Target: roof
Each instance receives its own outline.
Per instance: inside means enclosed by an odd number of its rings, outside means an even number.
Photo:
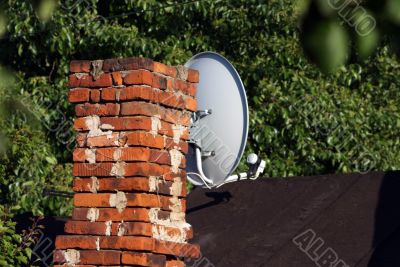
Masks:
[[[196,188],[188,197],[187,221],[193,225],[195,236],[193,242],[200,244],[204,259],[218,267],[253,266],[291,267],[296,266],[314,266],[312,255],[321,256],[326,252],[326,256],[333,251],[337,256],[336,263],[340,260],[350,266],[381,266],[400,266],[400,257],[398,257],[398,246],[400,239],[400,172],[372,172],[364,174],[326,175],[310,177],[294,177],[283,179],[263,179],[232,183],[215,190]],[[311,243],[320,240],[324,242],[322,248],[314,250]],[[310,245],[308,251],[306,245]]]

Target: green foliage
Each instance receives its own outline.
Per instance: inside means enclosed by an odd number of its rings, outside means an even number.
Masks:
[[[5,15],[1,12],[0,13],[0,37],[4,35],[6,31],[7,22],[6,19]]]
[[[326,73],[337,71],[339,67],[347,63],[352,63],[351,58],[357,58],[362,61],[366,59],[378,50],[379,45],[382,41],[387,43],[387,39],[391,44],[391,49],[400,56],[399,35],[400,13],[400,0],[388,0],[378,1],[370,0],[360,1],[352,0],[346,1],[308,0],[301,23],[302,44],[305,51],[309,51],[314,52],[314,41],[318,39],[321,45],[316,52],[308,55],[311,60]],[[341,21],[340,24],[336,22],[336,27],[341,27],[342,35],[348,35],[352,38],[338,38],[334,41],[329,40],[332,27],[321,31],[321,25],[326,25],[334,21]],[[331,46],[327,46],[324,41],[336,46],[341,47],[353,46],[351,56],[343,58],[343,50],[338,48],[333,51]],[[334,62],[338,64],[330,63]]]
[[[335,70],[342,65],[347,60],[349,52],[348,35],[345,29],[336,21],[325,21],[327,22],[322,22],[317,25],[304,37],[308,54],[313,58],[323,71],[328,72]]]
[[[0,171],[0,196],[1,203],[6,203],[11,211],[30,211],[37,215],[42,215],[46,213],[64,214],[68,214],[70,210],[70,201],[43,196],[43,191],[46,187],[50,187],[60,190],[69,190],[71,184],[70,173],[70,165],[65,165],[57,164],[57,160],[52,152],[51,146],[44,137],[43,132],[31,129],[29,126],[21,127],[11,127],[10,131],[5,133],[8,136],[12,136],[11,146],[0,160],[0,166],[2,167]]]
[[[308,62],[300,43],[299,18],[306,7],[303,1],[277,0],[271,1],[249,0],[205,0],[191,3],[147,0],[131,1],[62,1],[46,20],[41,18],[30,2],[19,0],[5,3],[7,31],[0,45],[0,64],[14,68],[16,75],[15,90],[3,90],[2,100],[13,104],[4,110],[13,111],[2,118],[3,132],[9,143],[7,152],[1,157],[0,168],[2,202],[17,212],[33,210],[37,214],[66,214],[69,209],[67,200],[46,197],[41,194],[43,187],[48,186],[66,190],[72,179],[70,171],[71,153],[67,148],[72,148],[70,127],[73,115],[72,108],[66,101],[68,64],[71,59],[95,59],[113,57],[145,56],[169,64],[182,64],[195,53],[210,50],[223,54],[236,66],[246,86],[250,107],[250,130],[247,152],[254,151],[267,159],[266,175],[272,176],[308,175],[326,173],[400,169],[400,120],[399,63],[386,45],[380,45],[377,52],[370,55],[369,61],[354,61],[353,47],[344,45],[348,29],[336,21],[326,26],[330,31],[322,31],[326,38],[313,40],[311,51],[325,58],[326,70],[333,68],[347,60],[350,64],[327,76]],[[376,35],[356,41],[362,56],[370,54],[378,43]],[[318,51],[318,41],[333,54],[324,54],[324,50]],[[325,17],[333,12],[325,7]],[[338,51],[341,57],[333,56]]]
[[[72,179],[70,164],[58,163],[57,156],[61,158],[69,153],[57,152],[57,147],[67,152],[64,140],[65,133],[70,133],[67,121],[63,112],[58,105],[48,105],[57,101],[56,86],[50,86],[40,78],[30,78],[12,83],[10,78],[7,86],[2,86],[0,91],[2,107],[2,114],[0,121],[2,128],[0,132],[3,137],[3,143],[9,145],[3,147],[3,151],[0,155],[0,204],[7,206],[8,210],[14,213],[19,212],[31,212],[35,215],[52,214],[68,214],[71,210],[71,201],[53,198],[43,195],[43,190],[48,187],[60,190],[69,190]],[[4,142],[5,137],[8,142]]]
[[[357,35],[355,39],[355,47],[358,52],[359,58],[361,59],[366,58],[374,52],[379,43],[380,35],[378,29],[374,29],[372,32],[365,36]]]
[[[386,14],[388,19],[397,25],[400,24],[400,1],[396,0],[387,0],[384,6],[384,11]]]
[[[0,205],[0,265],[5,267],[20,266],[35,266],[30,263],[30,259],[32,254],[32,249],[29,247],[36,242],[38,228],[33,228],[28,230],[21,234],[15,233],[15,228],[16,224],[12,221],[2,205]]]

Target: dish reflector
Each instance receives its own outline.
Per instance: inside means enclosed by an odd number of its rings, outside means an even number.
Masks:
[[[194,185],[205,185],[204,181],[199,178],[202,172],[215,185],[221,184],[232,174],[239,164],[245,148],[248,132],[249,121],[247,100],[245,90],[242,82],[237,72],[230,62],[222,56],[213,52],[204,52],[196,55],[187,62],[185,66],[192,69],[198,70],[200,74],[200,81],[198,85],[196,96],[198,110],[190,130],[190,137],[192,142],[187,157],[187,168],[188,178]],[[199,147],[197,161],[201,160],[202,170],[198,170],[199,162],[196,162],[196,147]],[[201,150],[201,154],[199,158],[199,150]]]

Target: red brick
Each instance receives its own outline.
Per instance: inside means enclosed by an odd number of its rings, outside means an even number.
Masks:
[[[98,90],[92,89],[90,92],[90,100],[93,102],[100,102],[100,94],[101,96],[100,90]]]
[[[119,251],[107,251],[104,250],[100,251],[80,251],[80,263],[83,264],[101,264],[105,265],[120,264],[121,252]]]
[[[169,91],[173,91],[174,87],[175,79],[169,78],[167,80],[167,90]]]
[[[162,116],[163,120],[175,124],[177,124],[185,126],[189,126],[191,123],[191,115],[190,113],[186,111],[182,111],[174,110],[167,108],[165,108],[164,111],[165,111]]]
[[[196,70],[192,69],[188,69],[188,74],[187,81],[188,81],[192,83],[198,83],[199,81],[199,72]]]
[[[73,174],[82,177],[74,180],[74,203],[73,220],[65,224],[65,232],[78,235],[60,236],[56,242],[63,248],[91,249],[87,255],[83,255],[83,264],[104,265],[122,265],[173,266],[182,262],[171,262],[176,256],[193,257],[199,255],[198,247],[188,244],[158,241],[153,238],[153,231],[163,231],[169,236],[182,235],[181,229],[162,226],[149,223],[149,208],[161,208],[157,215],[161,219],[167,219],[171,215],[169,211],[179,209],[183,216],[186,208],[186,173],[184,169],[186,165],[184,156],[176,174],[171,165],[170,149],[178,149],[186,155],[189,146],[185,141],[189,136],[187,127],[190,123],[191,111],[197,110],[195,101],[197,72],[188,73],[187,81],[171,79],[179,73],[176,68],[144,58],[109,59],[103,62],[104,73],[95,81],[90,75],[82,73],[70,76],[70,87],[90,87],[88,95],[84,97],[86,103],[77,105],[75,109],[78,117],[73,126],[79,131],[88,131],[85,117],[96,115],[100,117],[100,129],[118,131],[107,135],[87,137],[87,133],[78,133],[77,141],[78,147],[73,154],[74,159]],[[104,262],[101,255],[93,259],[100,242],[100,249],[119,250],[117,259]],[[109,201],[117,195],[116,191],[124,192],[127,202],[126,207],[122,210]],[[182,190],[179,194],[179,198],[170,196],[175,182],[182,183]],[[122,250],[140,250],[139,254],[126,254],[127,263],[121,263]],[[95,156],[96,163],[88,163],[86,145],[90,147]],[[176,135],[178,126],[184,126],[182,136],[177,140]],[[147,255],[162,257],[162,262],[157,258],[149,260],[145,252],[153,252]],[[160,119],[160,126],[153,130],[155,121],[154,116]],[[193,235],[193,230],[188,229],[185,237],[189,240]],[[152,183],[158,177],[156,190]],[[134,86],[122,87],[123,83]],[[130,104],[123,101],[137,101]]]
[[[182,229],[178,228],[168,227],[160,225],[153,225],[155,224],[151,225],[156,228],[158,228],[158,232],[165,232],[168,236],[172,237],[175,236],[180,236],[182,233]],[[193,238],[193,232],[191,227],[188,229],[184,229],[184,230],[186,233],[186,238],[189,239]]]
[[[152,122],[151,118],[147,117],[142,117],[139,116],[135,117],[105,117],[101,118],[101,124],[107,124],[112,126],[114,131],[115,130],[143,130],[150,131],[152,126]]]
[[[172,92],[164,91],[158,89],[154,89],[150,87],[137,86],[129,87],[119,89],[111,88],[113,89],[106,88],[111,91],[102,99],[105,101],[115,101],[116,97],[115,94],[119,93],[119,101],[136,100],[141,100],[148,101],[154,103],[161,104],[165,106],[174,108],[185,109],[185,101],[181,96],[177,95]]]
[[[136,102],[127,102],[121,103],[121,115],[136,115],[153,116],[157,115],[161,116],[161,119],[167,122],[184,125],[185,126],[190,126],[190,120],[191,116],[189,112],[184,112],[167,108],[160,107],[159,105],[145,102],[140,102],[134,101]]]
[[[126,144],[132,146],[144,146],[154,148],[163,149],[164,147],[164,138],[161,136],[154,136],[150,133],[146,132],[136,131],[134,132],[129,132],[121,133],[121,138],[125,138],[126,140]]]
[[[122,254],[121,263],[124,264],[128,264],[138,266],[142,266],[161,267],[165,267],[166,261],[166,256],[147,253],[137,252],[123,252]]]
[[[145,177],[127,177],[122,179],[120,178],[101,178],[96,181],[98,185],[97,192],[115,192],[115,190],[123,191],[125,192],[129,191],[146,192],[151,192],[149,184],[149,178]],[[74,192],[91,192],[92,188],[93,180],[90,178],[75,178],[73,184],[73,188]],[[171,195],[171,188],[173,184],[173,181],[164,179],[160,177],[159,183],[156,192],[162,195]],[[182,197],[186,196],[186,179],[182,179],[182,191],[179,196]]]
[[[129,102],[121,103],[121,115],[139,115],[150,116],[161,115],[162,111],[161,107],[157,105],[149,103],[144,102],[140,102],[134,101],[136,102]]]
[[[96,194],[88,193],[79,193],[74,195],[74,206],[77,207],[110,207],[110,203],[109,202],[111,194],[109,193]]]
[[[177,76],[177,70],[176,68],[172,66],[168,66],[167,74],[165,75],[172,77],[172,78],[176,78]]]
[[[186,96],[187,97],[184,97],[185,108],[188,110],[193,111],[193,112],[197,110],[197,102],[194,98]]]
[[[70,63],[70,72],[74,73],[78,73],[82,72],[89,73],[91,68],[91,61],[87,60],[72,60]]]
[[[145,69],[152,71],[153,71],[154,67],[154,61],[148,58],[138,57],[132,57],[128,58],[123,58],[118,60],[120,64],[124,67],[124,70],[128,70]]]
[[[100,222],[111,221],[118,221],[116,222],[125,221],[138,221],[149,222],[148,209],[144,208],[127,208],[120,212],[114,208],[99,208],[99,217],[95,220]],[[81,208],[75,207],[73,211],[72,220],[88,221],[87,215],[89,211],[89,208]]]
[[[56,263],[65,263],[66,261],[64,254],[64,251],[62,250],[54,250],[53,257],[53,262]],[[64,264],[63,266],[65,266]]]
[[[173,181],[176,177],[180,177],[181,179],[181,181],[186,181],[186,171],[182,170],[181,169],[179,173],[171,173],[173,172],[166,173],[163,175],[163,179],[165,179],[167,181]]]
[[[100,117],[100,129],[106,129],[104,130],[110,129],[111,126],[113,130],[119,130],[130,129],[134,130],[138,129],[142,129],[150,131],[151,127],[151,118],[139,116],[133,117]],[[93,118],[89,116],[84,117],[79,117],[74,120],[74,129],[77,131],[88,131],[90,126],[91,125],[87,123],[89,118],[91,122]],[[172,131],[171,126],[165,123],[165,130],[162,128],[161,130],[168,131],[166,130]],[[100,133],[103,134],[109,138],[112,138],[108,131]],[[107,106],[112,108],[114,104],[110,105],[112,106]],[[115,107],[118,109],[120,107]]]
[[[158,62],[154,62],[154,70],[152,71],[166,75],[168,75],[168,66],[162,63]]]
[[[116,92],[120,89],[112,88],[103,88],[101,91],[101,99],[104,101],[115,101],[116,99]]]
[[[108,251],[102,250],[104,251],[88,250],[80,250],[79,253],[80,254],[79,259],[79,265],[73,265],[76,266],[83,266],[88,267],[86,265],[93,266],[89,264],[104,265],[120,264],[121,252],[119,251]],[[59,263],[66,263],[66,260],[64,256],[65,250],[56,250],[53,255],[54,262]]]
[[[129,86],[131,87],[127,87],[120,90],[120,95],[119,97],[120,101],[133,100],[140,100],[151,101],[156,102],[156,95],[154,91],[151,87],[135,86]]]
[[[152,231],[153,224],[149,223],[141,222],[124,222],[120,223],[116,222],[111,224],[111,226],[109,234],[114,236],[118,235],[127,236],[143,236],[152,237],[153,234]],[[97,235],[102,236],[106,235],[107,226],[107,222],[100,222],[78,221],[74,221],[70,220],[66,222],[66,223],[64,228],[65,232],[70,234],[91,235]],[[173,229],[176,231],[179,231],[179,229],[173,228],[167,228],[168,230]]]
[[[112,235],[116,235],[120,232],[121,236],[143,236],[152,237],[153,235],[152,229],[153,225],[154,224],[142,222],[123,222],[121,223],[113,223],[112,226]]]
[[[85,88],[77,88],[75,89],[71,89],[69,92],[69,102],[74,103],[86,102],[89,101],[89,89]]]
[[[110,135],[105,135],[89,137],[87,139],[87,146],[92,147],[110,147],[123,146],[125,143],[124,138],[120,138],[120,137],[119,133],[113,133]]]
[[[89,130],[86,124],[86,118],[81,118],[83,117],[74,119],[74,128],[76,131],[80,131]]]
[[[158,93],[158,102],[163,105],[170,107],[177,108],[184,108],[184,105],[181,105],[181,101],[180,99],[181,97],[176,95],[173,93],[165,91],[162,91]]]
[[[163,150],[152,150],[150,156],[150,162],[153,162],[161,164],[166,164],[170,165],[171,161],[170,156],[168,152]]]
[[[123,81],[122,76],[120,72],[113,72],[112,75],[113,81],[115,86],[116,85],[118,86],[123,84]]]
[[[123,66],[118,62],[118,59],[105,59],[103,63],[103,71],[106,72],[112,72],[122,70],[124,70]]]
[[[177,74],[177,71],[175,67],[168,66],[164,64],[158,62],[154,62],[154,72],[160,73],[164,75],[169,76],[173,78],[175,78]]]
[[[125,170],[125,176],[160,176],[166,173],[170,170],[170,167],[165,165],[161,165],[153,163],[144,163],[140,162],[136,163],[137,162],[133,163],[126,163],[124,170]]]
[[[96,249],[96,244],[97,238],[93,236],[73,235],[57,235],[55,245],[56,249]]]
[[[185,263],[184,261],[174,260],[168,260],[166,263],[165,267],[185,267]]]
[[[188,88],[187,94],[194,97],[195,95],[196,97],[197,89],[197,85],[195,84],[191,83],[189,84],[187,90]]]
[[[101,74],[97,80],[94,80],[92,76],[90,75],[73,74],[69,76],[69,86],[72,87],[107,87],[112,86],[112,79],[110,74]]]
[[[177,98],[178,100],[178,107],[182,109],[186,109],[186,102],[185,102],[186,100],[185,99],[189,96],[181,95]]]
[[[137,57],[133,57],[129,58],[113,59],[108,59],[104,60],[103,67],[103,71],[108,72],[118,71],[125,70],[131,70],[146,69],[152,71],[153,71],[153,60],[147,58]]]
[[[192,227],[190,225],[190,228],[186,230],[187,238],[188,240],[193,239],[194,235],[194,232]]]
[[[153,194],[139,193],[135,193],[129,194],[128,192],[127,197],[128,201],[128,205],[133,206],[155,208],[159,207],[160,208],[164,210],[171,210],[172,203],[171,202],[171,197],[169,196],[164,196]],[[182,208],[180,211],[185,212],[186,210],[186,200],[184,199],[178,199]]]
[[[188,90],[188,83],[182,80],[176,80],[174,86],[174,88],[178,91],[179,91],[184,94],[187,94]]]
[[[133,178],[102,178],[97,180],[98,186],[97,192],[108,191],[113,191],[117,190],[122,191],[143,191],[147,192],[150,190],[149,185],[149,179],[142,177],[135,177]],[[90,192],[92,185],[92,179],[88,178],[84,178],[80,179],[75,179],[73,189],[76,192]]]
[[[167,122],[161,121],[161,127],[158,131],[159,134],[164,135],[171,137],[174,137],[174,128],[177,127],[172,124]],[[180,139],[185,140],[189,139],[189,128],[187,127],[183,127],[180,135]],[[182,124],[181,126],[183,126]]]
[[[198,245],[192,244],[175,243],[173,242],[155,240],[154,244],[154,248],[153,252],[162,254],[178,256],[179,257],[196,258],[200,257],[200,248]]]
[[[103,222],[96,222],[80,221],[76,221],[68,220],[65,225],[63,230],[67,233],[71,234],[92,235],[105,235],[106,231],[106,224]]]
[[[171,122],[171,123],[185,126],[189,126],[191,123],[191,113],[187,111],[180,111],[167,108],[165,108],[164,119],[166,121]]]
[[[157,215],[158,218],[164,220],[169,220],[167,219],[171,218],[171,212],[162,210],[158,210]],[[184,215],[183,218],[185,217]]]
[[[189,83],[185,81],[181,80],[176,80],[174,86],[175,89],[183,93],[184,94],[191,96],[195,96],[196,92],[196,85],[192,83]]]
[[[94,176],[110,176],[113,165],[113,163],[97,163],[93,164],[85,163],[74,163],[73,166],[73,175],[76,176],[89,176],[87,177]]]
[[[153,120],[151,117],[137,116],[132,117],[102,117],[100,120],[102,125],[103,124],[111,125],[113,130],[117,131],[126,130],[142,130],[150,132],[152,131]],[[158,134],[162,135],[166,135],[170,137],[174,136],[173,126],[171,123],[160,121],[160,128],[156,129]],[[88,130],[85,118],[79,118],[75,120],[74,125],[75,130],[80,131],[84,130]],[[189,132],[188,127],[184,127],[180,137],[181,139],[186,140],[189,138]]]
[[[134,70],[126,73],[123,79],[124,84],[129,85],[147,85],[152,86],[153,82],[153,74],[150,72],[146,70]]]
[[[165,148],[167,149],[171,149],[175,148],[180,150],[182,153],[187,154],[188,150],[188,143],[184,141],[180,141],[177,143],[171,138],[166,138],[165,141]]]
[[[86,143],[87,133],[78,133],[76,136],[76,143],[78,147],[82,147],[86,146]]]
[[[100,248],[103,249],[118,249],[131,250],[148,251],[152,251],[154,247],[154,238],[135,236],[108,236],[106,237],[100,237]]]
[[[86,116],[94,115],[103,116],[115,116],[119,115],[120,108],[119,104],[110,103],[104,104],[92,104],[86,103],[84,104],[76,105],[75,108],[76,115],[79,117]]]
[[[172,205],[171,201],[171,197],[163,196],[154,194],[138,193],[126,193],[125,195],[127,199],[127,207],[136,207],[155,208],[159,207],[164,210],[170,210]],[[110,201],[111,193],[76,193],[74,196],[74,207],[110,207]],[[183,199],[178,199],[182,207],[182,211],[185,211],[186,207],[186,201]]]
[[[73,155],[73,161],[76,162],[85,162],[86,160],[86,155],[85,153],[86,149],[84,148],[76,148],[75,150],[74,148]]]
[[[100,148],[96,150],[96,161],[148,161],[150,158],[150,151],[148,148],[136,147],[126,147],[124,148]]]
[[[153,78],[152,87],[155,88],[161,89],[163,90],[167,89],[167,79],[165,77],[155,74],[153,74]]]
[[[65,251],[61,250],[54,250],[53,257],[53,262],[56,263],[65,263],[66,261],[64,254]],[[62,266],[66,266],[68,265],[64,265]]]
[[[164,164],[171,165],[171,158],[169,152],[160,150],[151,150],[150,159],[149,161],[152,162],[160,164]],[[181,168],[185,168],[186,166],[186,161],[185,157],[182,157],[182,160],[180,166]]]

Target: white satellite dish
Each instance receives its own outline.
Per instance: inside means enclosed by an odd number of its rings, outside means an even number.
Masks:
[[[194,184],[209,187],[216,187],[226,183],[249,178],[254,179],[260,175],[265,166],[265,161],[261,160],[255,154],[251,154],[248,159],[250,170],[245,173],[232,175],[240,162],[245,148],[248,132],[249,118],[247,100],[245,90],[239,75],[230,62],[222,56],[213,52],[204,52],[196,55],[187,62],[185,66],[199,71],[200,77],[196,95],[198,110],[194,113],[190,130],[190,146],[187,158],[187,179]]]

